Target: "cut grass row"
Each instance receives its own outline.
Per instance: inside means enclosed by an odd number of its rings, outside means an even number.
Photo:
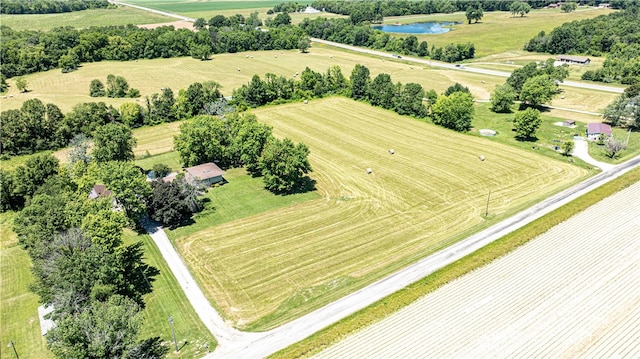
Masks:
[[[420,298],[450,282],[487,264],[505,255],[581,211],[609,196],[640,181],[640,169],[636,169],[584,195],[564,206],[515,231],[462,259],[437,271],[417,282],[357,312],[298,343],[273,354],[270,358],[293,358],[308,357],[352,334],[394,313]]]
[[[254,110],[259,120],[273,126],[275,135],[307,144],[311,150],[310,161],[314,169],[312,175],[323,198],[193,232],[188,226],[174,241],[211,301],[237,326],[251,330],[264,330],[283,323],[346,294],[458,240],[470,232],[478,230],[588,175],[587,170],[478,137],[466,136],[344,98],[330,98]],[[492,189],[490,219],[482,218],[488,188]],[[366,167],[373,167],[373,174],[366,175]],[[477,159],[482,153],[487,159],[484,163]],[[386,151],[395,148],[393,157]]]
[[[113,9],[94,9],[64,13],[52,14],[28,14],[18,15],[2,14],[2,25],[8,26],[14,30],[47,30],[59,27],[87,28],[93,26],[106,26],[136,24],[148,24],[175,21],[175,19],[166,16],[129,7],[118,7]]]

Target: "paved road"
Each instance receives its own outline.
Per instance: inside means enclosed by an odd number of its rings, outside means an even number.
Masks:
[[[455,70],[471,72],[500,77],[508,77],[512,74],[510,72],[470,67],[466,64],[461,66],[453,64],[419,58],[403,56],[401,60],[428,65],[434,67],[440,67]],[[353,46],[315,38],[311,38],[311,41],[352,51],[369,54],[381,57],[391,58],[395,58],[393,55],[386,52]],[[606,92],[623,93],[624,89],[610,86],[570,81],[563,81],[562,86],[581,88]]]
[[[573,200],[582,195],[614,179],[634,168],[640,166],[640,156],[582,182],[487,229],[430,256],[404,269],[378,281],[362,289],[282,326],[266,332],[261,336],[228,346],[222,345],[205,358],[262,358],[299,341],[335,322],[393,293],[447,265],[463,257]]]
[[[226,324],[208,301],[160,226],[150,221],[144,222],[144,228],[148,231],[196,312],[210,332],[215,336],[219,343],[214,353],[209,354],[206,358],[262,358],[288,346],[404,287],[457,260],[495,240],[563,205],[585,193],[615,178],[640,164],[640,156],[587,180],[452,246],[434,254],[402,270],[326,306],[282,326],[263,333],[248,333],[239,331]],[[503,77],[508,77],[510,73],[498,71],[465,67],[461,68],[451,64],[408,57],[403,60],[434,66]],[[316,39],[311,41],[378,56],[393,58],[392,54]],[[621,89],[605,86],[568,82],[563,85],[619,93]],[[170,13],[114,1],[109,1],[115,4],[129,6],[187,21],[194,21],[194,19]]]

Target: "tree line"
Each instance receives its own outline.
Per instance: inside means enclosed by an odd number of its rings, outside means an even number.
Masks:
[[[41,14],[60,13],[78,11],[89,9],[106,8],[110,6],[107,0],[31,0],[27,1],[21,0],[3,0],[2,5],[0,8],[0,13],[5,14]]]
[[[3,61],[0,65],[0,73],[5,78],[58,68],[68,71],[76,68],[78,64],[105,60],[124,61],[139,59],[165,58],[187,56],[206,60],[211,54],[247,51],[297,49],[307,36],[299,27],[291,25],[276,26],[267,32],[240,22],[230,26],[226,23],[223,27],[209,26],[196,32],[186,29],[174,29],[172,25],[151,29],[144,29],[133,25],[121,26],[91,27],[87,29],[58,28],[48,31],[15,31],[6,26],[0,26],[0,34],[3,40],[0,44],[0,55]]]
[[[543,31],[529,41],[525,46],[526,51],[545,52],[555,54],[585,54],[595,56],[608,55],[601,69],[586,71],[582,76],[583,80],[606,82],[620,82],[626,84],[631,84],[640,81],[640,24],[637,20],[640,12],[637,2],[627,2],[625,10],[583,20],[566,23],[554,29],[548,34]]]
[[[20,109],[7,110],[0,113],[0,148],[5,155],[28,154],[44,150],[53,150],[67,146],[74,136],[81,134],[92,137],[98,127],[115,122],[124,124],[132,128],[174,121],[192,117],[199,114],[216,114],[224,112],[228,107],[220,91],[220,85],[212,80],[204,83],[193,83],[186,89],[181,89],[176,99],[171,88],[163,88],[160,94],[156,93],[144,98],[144,106],[136,102],[126,102],[117,109],[102,102],[90,102],[76,104],[71,111],[64,115],[56,104],[46,104],[38,99],[25,100]],[[93,80],[90,86],[90,95],[95,96],[105,96],[116,97],[133,93],[131,88],[125,91],[121,81],[114,81],[120,76],[111,76],[106,89]]]
[[[168,351],[159,337],[140,338],[145,295],[152,292],[154,281],[159,272],[156,268],[145,263],[142,241],[124,245],[122,238],[122,229],[130,224],[125,211],[114,210],[114,199],[113,195],[90,198],[88,194],[95,183],[102,183],[120,196],[124,193],[133,197],[148,195],[150,188],[143,174],[130,162],[96,162],[66,167],[61,167],[52,155],[44,153],[32,157],[12,174],[1,170],[2,205],[6,204],[7,191],[13,189],[26,195],[24,207],[15,218],[14,227],[19,243],[30,256],[34,281],[30,288],[39,296],[42,303],[54,309],[50,316],[56,325],[46,335],[47,346],[57,358],[97,358],[112,357],[123,358],[162,357]]]

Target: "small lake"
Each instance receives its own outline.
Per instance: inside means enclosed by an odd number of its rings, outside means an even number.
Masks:
[[[421,22],[417,23],[406,24],[396,25],[377,25],[373,26],[374,29],[389,33],[421,34],[442,34],[450,31],[454,29],[452,26],[460,23],[456,22]]]

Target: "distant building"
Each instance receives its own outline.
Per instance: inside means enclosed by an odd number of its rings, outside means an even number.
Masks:
[[[610,8],[611,6],[611,4],[607,3],[602,3],[598,5],[598,8]]]
[[[607,124],[599,123],[589,123],[587,127],[587,139],[593,141],[597,141],[600,135],[603,134],[608,137],[612,136],[611,126]]]
[[[556,60],[562,63],[574,64],[587,65],[590,63],[590,58],[582,56],[564,55],[558,55]]]
[[[563,126],[567,127],[571,127],[575,126],[575,120],[572,120],[568,119],[563,122]]]
[[[313,13],[320,13],[320,10],[318,10],[314,8],[309,5],[310,6],[307,6],[303,12],[304,13],[308,13],[306,14]]]

